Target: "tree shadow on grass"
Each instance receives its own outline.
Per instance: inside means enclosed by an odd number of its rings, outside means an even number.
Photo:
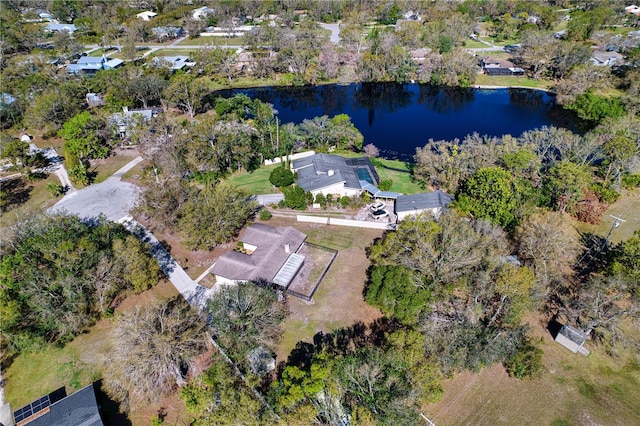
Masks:
[[[0,207],[0,211],[5,212],[17,207],[30,199],[33,188],[31,185],[28,185],[24,177],[20,176],[20,177],[4,180],[0,182]]]

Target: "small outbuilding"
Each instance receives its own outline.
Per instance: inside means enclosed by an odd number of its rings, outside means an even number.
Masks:
[[[580,353],[584,355],[589,355],[590,352],[583,346],[588,336],[588,334],[566,324],[565,323],[559,331],[555,339],[556,342],[575,353]]]
[[[157,13],[150,11],[145,11],[137,14],[136,13],[136,17],[145,21],[149,21],[156,16],[157,16]]]
[[[416,216],[422,213],[427,212],[431,213],[434,217],[438,217],[444,208],[448,206],[453,200],[453,196],[439,190],[432,192],[397,196],[395,204],[395,211],[398,221],[400,221],[410,216]]]

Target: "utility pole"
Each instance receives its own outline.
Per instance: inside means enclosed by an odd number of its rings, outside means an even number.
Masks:
[[[615,219],[613,224],[600,250],[604,249],[605,248],[614,229],[619,227],[621,223],[625,223],[626,221],[619,217],[612,215],[609,216]]]

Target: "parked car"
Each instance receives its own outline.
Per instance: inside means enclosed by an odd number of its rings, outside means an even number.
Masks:
[[[504,46],[503,50],[509,53],[515,53],[520,49],[520,45],[519,44],[515,44],[513,45],[508,45]]]
[[[371,215],[375,220],[379,220],[380,219],[385,218],[388,216],[388,212],[385,210],[376,210],[372,212]]]
[[[370,206],[370,207],[372,211],[380,210],[381,209],[387,206],[386,205],[384,202],[377,201]]]

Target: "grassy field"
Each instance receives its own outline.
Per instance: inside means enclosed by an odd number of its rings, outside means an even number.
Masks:
[[[113,155],[105,159],[97,160],[92,161],[92,165],[91,170],[97,173],[94,183],[101,183],[121,168],[137,157],[137,152],[130,151],[129,155]]]
[[[625,425],[640,424],[640,367],[636,360],[624,355],[615,359],[605,354],[603,349],[587,342],[587,347],[593,352],[587,357],[575,354],[556,343],[543,325],[534,321],[533,326],[534,335],[541,340],[541,346],[544,351],[543,362],[545,369],[541,377],[527,381],[520,381],[509,377],[501,365],[495,365],[478,373],[465,372],[444,382],[445,394],[439,402],[423,407],[423,413],[440,426],[466,424],[485,425],[510,424],[527,425]]]
[[[51,174],[45,179],[40,181],[28,182],[26,178],[22,178],[22,184],[15,180],[8,182],[2,182],[3,189],[10,185],[16,184],[19,186],[13,188],[23,193],[26,197],[24,202],[17,203],[9,210],[0,214],[0,228],[5,228],[24,219],[31,213],[40,212],[45,210],[53,205],[58,199],[53,197],[46,187],[48,183],[61,183],[55,175]]]
[[[197,47],[220,46],[236,46],[241,47],[244,43],[242,37],[235,37],[231,38],[219,36],[207,36],[205,37],[191,38],[187,38],[178,44],[178,46],[192,46]]]
[[[602,237],[606,237],[615,220],[610,215],[619,217],[626,221],[617,228],[614,229],[611,235],[610,240],[615,243],[629,239],[635,231],[640,229],[640,214],[637,213],[640,211],[640,188],[633,191],[629,191],[623,190],[623,196],[615,203],[611,205],[604,215],[600,224],[594,225],[580,222],[576,222],[576,227],[580,233],[593,233]]]
[[[546,80],[535,80],[523,77],[509,76],[490,76],[482,74],[477,76],[476,80],[474,84],[479,85],[509,86],[518,86],[534,88],[547,89],[553,85],[553,82]]]
[[[276,165],[269,166],[264,166],[252,172],[242,171],[238,171],[226,180],[233,185],[251,194],[255,195],[268,194],[277,192],[269,181],[269,177],[272,170],[280,166]]]
[[[376,162],[380,162],[382,166],[376,166],[376,170],[378,173],[381,180],[390,179],[393,181],[393,186],[391,187],[391,191],[398,192],[405,194],[412,194],[426,191],[422,186],[414,181],[410,168],[410,164],[397,160],[375,159]]]
[[[379,310],[368,305],[363,299],[362,293],[366,279],[366,270],[368,266],[365,250],[376,238],[382,236],[382,231],[366,229],[329,226],[294,222],[290,219],[273,217],[268,223],[275,226],[292,226],[308,235],[307,241],[337,250],[338,255],[310,303],[294,297],[288,297],[290,314],[283,324],[282,339],[277,351],[277,362],[285,360],[298,341],[312,342],[315,334],[321,331],[326,332],[351,325],[358,321],[368,323],[380,317]]]

